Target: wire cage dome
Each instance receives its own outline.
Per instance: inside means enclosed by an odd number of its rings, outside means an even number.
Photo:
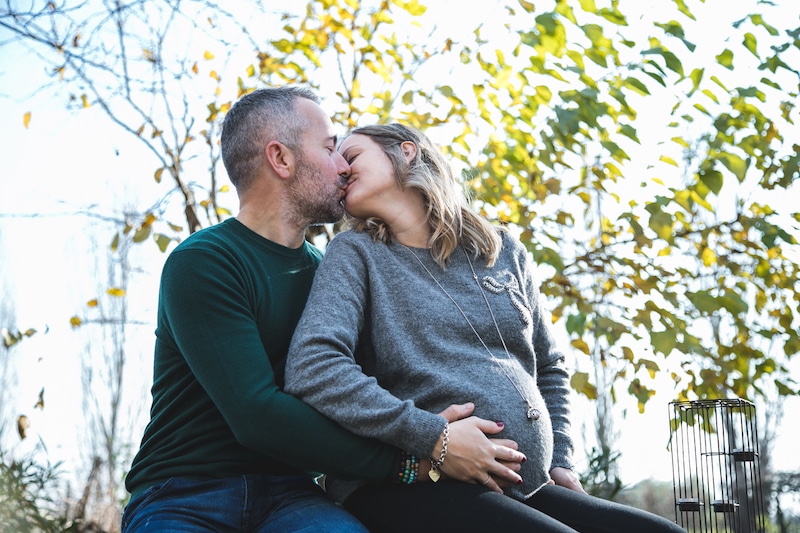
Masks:
[[[676,522],[692,533],[759,533],[765,531],[766,511],[762,493],[755,405],[745,400],[739,399],[716,399],[718,400],[678,401],[670,402],[670,448],[672,463]]]

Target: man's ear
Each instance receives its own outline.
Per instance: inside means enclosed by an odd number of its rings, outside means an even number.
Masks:
[[[265,148],[265,155],[268,164],[279,177],[285,179],[291,176],[294,170],[294,155],[288,147],[276,140],[268,142]]]
[[[407,163],[411,163],[416,156],[417,152],[417,147],[415,143],[411,141],[404,141],[401,145]]]

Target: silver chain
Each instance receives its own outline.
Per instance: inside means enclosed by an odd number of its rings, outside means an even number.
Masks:
[[[539,411],[533,407],[531,402],[522,391],[520,387],[501,362],[488,347],[462,308],[458,303],[433,274],[413,250],[407,246],[403,245],[415,258],[436,284],[442,291],[455,305],[480,342],[486,350],[492,360],[498,366],[505,376],[517,391],[523,401],[527,404],[528,410],[526,415],[529,420],[537,420],[540,415]],[[481,285],[468,254],[462,246],[462,250],[466,258],[471,270],[473,278],[483,298],[491,317],[506,354],[510,363],[512,359],[496,320],[491,306]]]

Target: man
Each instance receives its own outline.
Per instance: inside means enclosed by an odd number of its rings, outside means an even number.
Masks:
[[[226,115],[221,136],[221,153],[228,175],[239,195],[240,209],[237,217],[197,232],[180,244],[168,257],[162,273],[157,319],[151,418],[125,483],[132,496],[123,516],[122,531],[229,531],[290,532],[295,531],[366,532],[362,525],[331,500],[314,483],[310,472],[325,472],[336,476],[386,481],[408,472],[407,455],[390,446],[351,434],[282,390],[286,355],[293,331],[304,307],[322,253],[304,240],[307,225],[339,221],[349,166],[337,151],[333,125],[311,90],[296,87],[260,89],[243,97]],[[492,457],[517,463],[523,456],[509,448],[514,443],[495,441],[505,445],[489,446]],[[471,406],[455,406],[443,414],[452,422],[471,414]],[[478,433],[486,449],[485,432],[498,433],[490,421]],[[513,481],[516,473],[509,469],[505,482]]]
[[[191,235],[167,258],[162,275],[157,321],[151,418],[125,483],[132,496],[123,518],[124,531],[203,530],[293,531],[320,522],[319,531],[365,531],[355,520],[325,497],[306,472],[324,470],[348,476],[360,471],[375,479],[387,479],[396,474],[400,453],[392,447],[357,437],[343,430],[294,397],[281,392],[285,355],[296,323],[302,311],[321,253],[303,239],[308,224],[339,221],[348,165],[338,153],[332,123],[319,106],[316,94],[304,88],[261,89],[245,96],[227,113],[221,138],[223,162],[240,199],[239,216]]]

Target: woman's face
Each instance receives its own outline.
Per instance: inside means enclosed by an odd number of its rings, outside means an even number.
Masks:
[[[341,154],[350,166],[350,176],[346,190],[345,203],[345,210],[352,216],[359,218],[375,217],[384,218],[381,213],[403,194],[396,181],[392,165],[388,157],[380,146],[367,135],[359,134],[353,134],[344,140],[339,149]]]

